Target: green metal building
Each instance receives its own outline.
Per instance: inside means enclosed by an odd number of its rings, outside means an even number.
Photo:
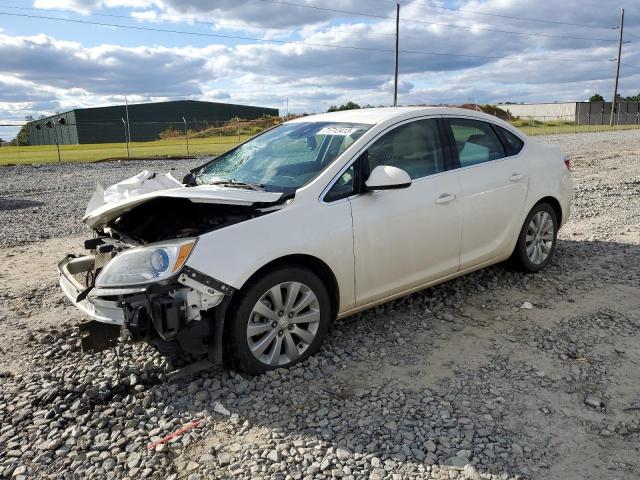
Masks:
[[[151,141],[159,139],[160,133],[169,129],[184,131],[185,125],[191,130],[200,130],[236,118],[247,120],[257,119],[263,116],[279,116],[278,109],[190,100],[124,105],[77,109],[32,121],[27,124],[30,145],[67,144],[119,143],[126,141],[128,128],[130,141]]]

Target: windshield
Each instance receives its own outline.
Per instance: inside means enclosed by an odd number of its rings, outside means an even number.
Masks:
[[[250,140],[236,148],[220,156],[196,173],[196,184],[234,183],[239,184],[250,184],[268,191],[292,192],[312,179],[332,162],[369,129],[372,125],[332,122],[285,123]]]

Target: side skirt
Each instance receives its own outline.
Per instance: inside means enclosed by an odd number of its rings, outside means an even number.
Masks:
[[[420,285],[366,304],[357,307],[338,314],[337,319],[341,319],[346,318],[360,312],[374,307],[397,299],[410,294],[448,281],[458,277],[463,276],[474,271],[499,263],[509,258],[509,255],[505,257],[495,257],[492,259],[461,271],[456,272],[447,276]]]

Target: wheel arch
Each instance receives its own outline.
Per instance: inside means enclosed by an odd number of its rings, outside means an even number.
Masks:
[[[561,204],[558,199],[549,195],[542,198],[535,203],[529,210],[529,212],[538,205],[542,203],[547,203],[553,208],[555,215],[556,213],[556,218],[558,226],[562,225],[563,213]]]
[[[328,291],[331,299],[332,311],[332,318],[335,318],[339,310],[340,302],[340,294],[339,287],[336,276],[330,267],[322,260],[312,255],[304,254],[291,254],[273,260],[262,266],[247,279],[242,286],[241,290],[270,271],[278,268],[296,266],[308,269],[318,276],[322,280]]]

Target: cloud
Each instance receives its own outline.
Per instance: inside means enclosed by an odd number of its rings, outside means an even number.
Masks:
[[[329,5],[323,0],[282,0],[282,4],[277,0],[218,0],[214,2],[207,0],[35,0],[34,5],[39,8],[52,9],[68,9],[83,13],[93,12],[110,7],[126,7],[140,11],[151,9],[162,14],[168,18],[177,18],[214,21],[221,20],[233,20],[266,26],[276,26],[291,27],[321,23],[336,18],[344,17],[346,15],[329,10],[342,10],[356,12],[367,10],[362,8],[362,2],[355,0],[335,0]],[[392,3],[382,2],[375,8],[380,15],[389,15],[395,8]],[[295,3],[317,8],[305,8],[294,6]]]
[[[414,88],[414,84],[409,81],[403,79],[399,79],[398,84],[398,94],[407,94],[411,92]],[[390,94],[394,92],[394,80],[390,80],[382,85],[381,90],[385,92]]]
[[[114,30],[113,41],[95,47],[46,35],[11,35],[5,30],[0,32],[0,58],[4,59],[0,76],[0,118],[21,120],[27,114],[50,113],[80,106],[94,106],[121,102],[126,94],[132,102],[182,98],[206,99],[284,108],[288,97],[291,111],[316,112],[349,100],[372,105],[390,104],[392,97],[395,24],[391,21],[297,7],[257,0],[38,0],[33,3],[37,8],[63,8],[85,13],[125,11],[139,22],[194,21],[213,22],[212,31],[265,39],[269,41],[226,41],[211,39],[211,45],[174,46],[175,37],[161,36],[164,46],[140,44],[140,34],[130,37],[138,46],[117,45],[120,38],[129,38],[126,30]],[[401,104],[513,101],[554,101],[585,99],[596,90],[605,95],[611,89],[616,43],[497,33],[485,29],[515,30],[534,34],[616,39],[616,30],[537,22],[504,17],[548,18],[558,22],[616,26],[622,0],[612,0],[604,10],[598,0],[568,0],[564,2],[536,2],[532,0],[468,0],[456,5],[463,11],[452,11],[419,1],[402,4],[401,23],[399,100]],[[282,0],[288,2],[393,16],[393,1],[375,0],[365,3],[353,0]],[[640,68],[622,66],[621,93],[636,93],[640,84]],[[640,67],[640,48],[633,42],[624,46],[623,62]],[[640,15],[630,10],[625,19],[630,32],[640,24]],[[536,62],[541,57],[579,60],[563,62]],[[257,29],[255,25],[288,27],[284,29]],[[487,16],[472,12],[491,12],[505,17]],[[456,25],[467,28],[453,28],[433,23]],[[179,27],[187,31],[194,26],[185,24]]]
[[[30,82],[63,89],[77,88],[97,95],[116,94],[142,94],[155,96],[194,95],[202,93],[201,83],[211,79],[214,71],[204,69],[211,57],[227,49],[219,45],[199,49],[154,47],[124,47],[109,45],[87,48],[76,42],[61,41],[43,34],[29,37],[14,37],[0,34],[0,56],[3,60],[3,71]]]
[[[228,91],[221,89],[211,89],[213,90],[208,90],[204,92],[203,96],[200,98],[203,100],[212,100],[216,101],[221,100],[227,100],[232,98],[230,93]]]

